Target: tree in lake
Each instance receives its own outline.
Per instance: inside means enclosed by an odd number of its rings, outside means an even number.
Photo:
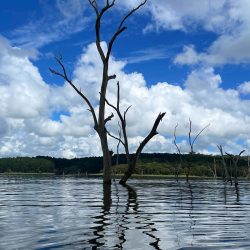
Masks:
[[[118,140],[118,147],[121,143],[124,147],[126,156],[127,164],[127,169],[122,177],[119,183],[124,185],[134,172],[140,155],[143,149],[146,145],[154,136],[158,134],[157,130],[158,126],[162,119],[165,115],[165,113],[159,113],[156,119],[155,120],[151,130],[148,134],[142,141],[139,145],[134,155],[131,155],[129,151],[129,145],[127,133],[127,128],[126,115],[131,106],[129,106],[123,113],[120,109],[120,86],[118,81],[117,84],[117,101],[116,106],[112,104],[105,98],[106,103],[113,109],[115,110],[119,118],[121,126],[122,135],[123,139],[122,140],[121,135],[119,131],[119,137],[113,135],[109,132],[107,132],[111,137],[117,140]]]
[[[245,150],[242,150],[239,154],[235,156],[231,154],[227,153],[226,153],[230,158],[231,161],[233,165],[233,172],[234,182],[235,186],[238,186],[238,162],[240,158],[241,155],[243,155],[241,154],[245,152]],[[231,184],[232,186],[232,181]]]
[[[190,118],[189,119],[189,125],[188,140],[190,148],[190,151],[188,155],[189,156],[186,165],[187,165],[186,169],[185,167],[186,181],[189,182],[189,177],[190,173],[193,163],[193,157],[195,153],[194,148],[194,144],[197,140],[198,138],[207,127],[211,125],[209,124],[204,127],[193,137],[192,134],[192,122]],[[178,181],[178,176],[179,172],[183,165],[182,154],[179,147],[176,142],[176,131],[178,124],[175,126],[174,135],[174,140],[173,142],[175,146],[177,149],[179,157],[179,165],[176,171],[176,178]]]
[[[175,177],[178,182],[178,177],[180,172],[182,168],[182,154],[180,148],[177,143],[176,141],[177,139],[176,135],[176,131],[178,126],[178,123],[175,127],[174,132],[174,138],[173,142],[177,150],[178,154],[179,162],[175,170]]]
[[[221,160],[224,170],[224,177],[225,181],[228,181],[226,182],[230,181],[232,186],[232,179],[230,175],[229,176],[228,166],[227,166],[223,150],[223,147],[221,145],[217,145],[218,148],[220,152],[221,156]]]
[[[124,32],[127,28],[125,25],[126,20],[135,12],[147,2],[147,0],[145,0],[135,8],[131,10],[128,14],[124,16],[118,24],[117,28],[112,35],[110,40],[108,42],[108,47],[106,53],[101,44],[101,28],[102,20],[104,16],[115,4],[116,0],[106,0],[104,6],[100,7],[96,0],[89,0],[89,3],[93,9],[96,15],[95,26],[96,46],[100,57],[102,62],[102,79],[100,87],[99,111],[97,116],[93,105],[83,91],[77,87],[69,76],[65,67],[62,60],[61,56],[56,57],[56,61],[57,61],[62,71],[57,71],[53,69],[50,69],[51,72],[63,78],[76,92],[84,101],[87,105],[92,115],[94,123],[94,128],[98,135],[99,136],[102,149],[103,157],[103,180],[105,184],[111,184],[111,156],[108,144],[106,125],[106,123],[112,119],[114,115],[112,114],[107,117],[105,115],[106,94],[109,81],[116,78],[115,74],[110,74],[109,69],[109,63],[110,57],[114,43],[120,34]]]
[[[209,124],[204,127],[192,138],[192,122],[190,118],[189,120],[189,130],[188,137],[190,149],[189,156],[188,164],[187,165],[186,180],[188,183],[189,179],[190,172],[192,165],[193,156],[195,153],[194,148],[194,144],[198,138],[205,129],[211,125]]]
[[[248,169],[247,170],[247,179],[250,179],[250,158],[248,153],[247,160],[247,165]]]

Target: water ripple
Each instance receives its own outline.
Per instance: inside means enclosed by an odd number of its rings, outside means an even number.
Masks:
[[[181,181],[177,183],[172,180],[131,180],[129,185],[124,186],[114,185],[110,188],[103,189],[102,181],[98,179],[70,178],[35,177],[8,177],[0,176],[0,249],[7,250],[17,249],[21,250],[34,249],[38,250],[61,249],[65,250],[86,249],[198,249],[250,249],[250,186],[248,182],[242,181],[237,190],[232,186],[225,184],[221,181],[207,180],[192,180],[190,185]]]

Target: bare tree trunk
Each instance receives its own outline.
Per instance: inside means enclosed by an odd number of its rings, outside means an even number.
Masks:
[[[68,77],[67,72],[62,62],[62,58],[60,55],[56,60],[61,68],[62,72],[60,72],[50,69],[51,73],[58,75],[70,84],[70,85],[82,98],[88,106],[89,110],[92,114],[94,122],[94,128],[99,136],[103,153],[103,178],[104,184],[111,184],[111,158],[109,149],[108,144],[107,135],[107,131],[105,126],[107,122],[113,118],[113,113],[105,119],[105,114],[106,94],[108,83],[111,80],[116,78],[116,75],[109,75],[108,68],[109,70],[109,61],[113,46],[113,45],[117,38],[122,32],[126,30],[125,21],[135,12],[147,2],[147,0],[145,0],[135,8],[131,10],[128,14],[124,16],[118,24],[118,26],[108,43],[107,53],[104,51],[101,45],[101,22],[103,17],[105,13],[115,5],[115,0],[109,0],[105,1],[104,7],[99,8],[99,3],[95,0],[89,0],[89,3],[93,8],[96,15],[95,25],[96,45],[100,58],[103,64],[103,68],[102,81],[100,90],[99,111],[98,120],[96,115],[95,110],[91,103],[87,97],[84,93],[82,93],[81,89],[76,87],[71,79]]]
[[[105,126],[105,124],[108,120],[105,121],[105,99],[108,83],[108,60],[103,60],[103,77],[101,87],[101,91],[102,95],[100,97],[99,111],[98,124],[98,132],[100,139],[102,148],[103,156],[103,180],[104,184],[111,184],[111,160],[110,151],[108,146],[107,133]],[[110,119],[113,117],[109,116],[111,117]],[[98,44],[97,47],[98,49]]]
[[[106,184],[111,184],[111,157],[110,152],[108,147],[107,136],[105,133],[102,136],[102,138],[99,134],[101,143],[103,155],[103,183]]]

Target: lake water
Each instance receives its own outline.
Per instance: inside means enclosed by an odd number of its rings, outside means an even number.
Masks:
[[[0,250],[7,250],[21,249],[26,250],[37,249],[41,250],[54,249],[72,250],[77,249],[174,249],[250,249],[250,183],[241,180],[238,191],[234,186],[226,185],[220,180],[191,180],[190,185],[182,181],[178,183],[173,180],[131,180],[128,187],[113,184],[110,190],[103,190],[102,179],[39,177],[8,177],[0,176]]]

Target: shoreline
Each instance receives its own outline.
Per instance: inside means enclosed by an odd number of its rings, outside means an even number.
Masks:
[[[16,172],[12,172],[10,173],[0,173],[0,176],[33,176],[31,175],[38,176],[46,176],[65,177],[79,177],[94,178],[103,177],[103,174],[101,173],[78,174],[69,174],[59,175],[55,173],[24,173]],[[163,175],[147,174],[143,175],[137,174],[133,174],[131,177],[131,179],[138,178],[138,179],[143,178],[153,178],[172,179],[176,179],[176,177],[173,175]],[[206,176],[189,176],[190,179],[222,179],[219,177],[215,178]],[[122,174],[116,174],[112,176],[114,179],[118,179],[124,175]],[[181,175],[177,178],[179,179],[186,179],[186,177],[185,175]],[[244,179],[244,177],[241,178]]]

